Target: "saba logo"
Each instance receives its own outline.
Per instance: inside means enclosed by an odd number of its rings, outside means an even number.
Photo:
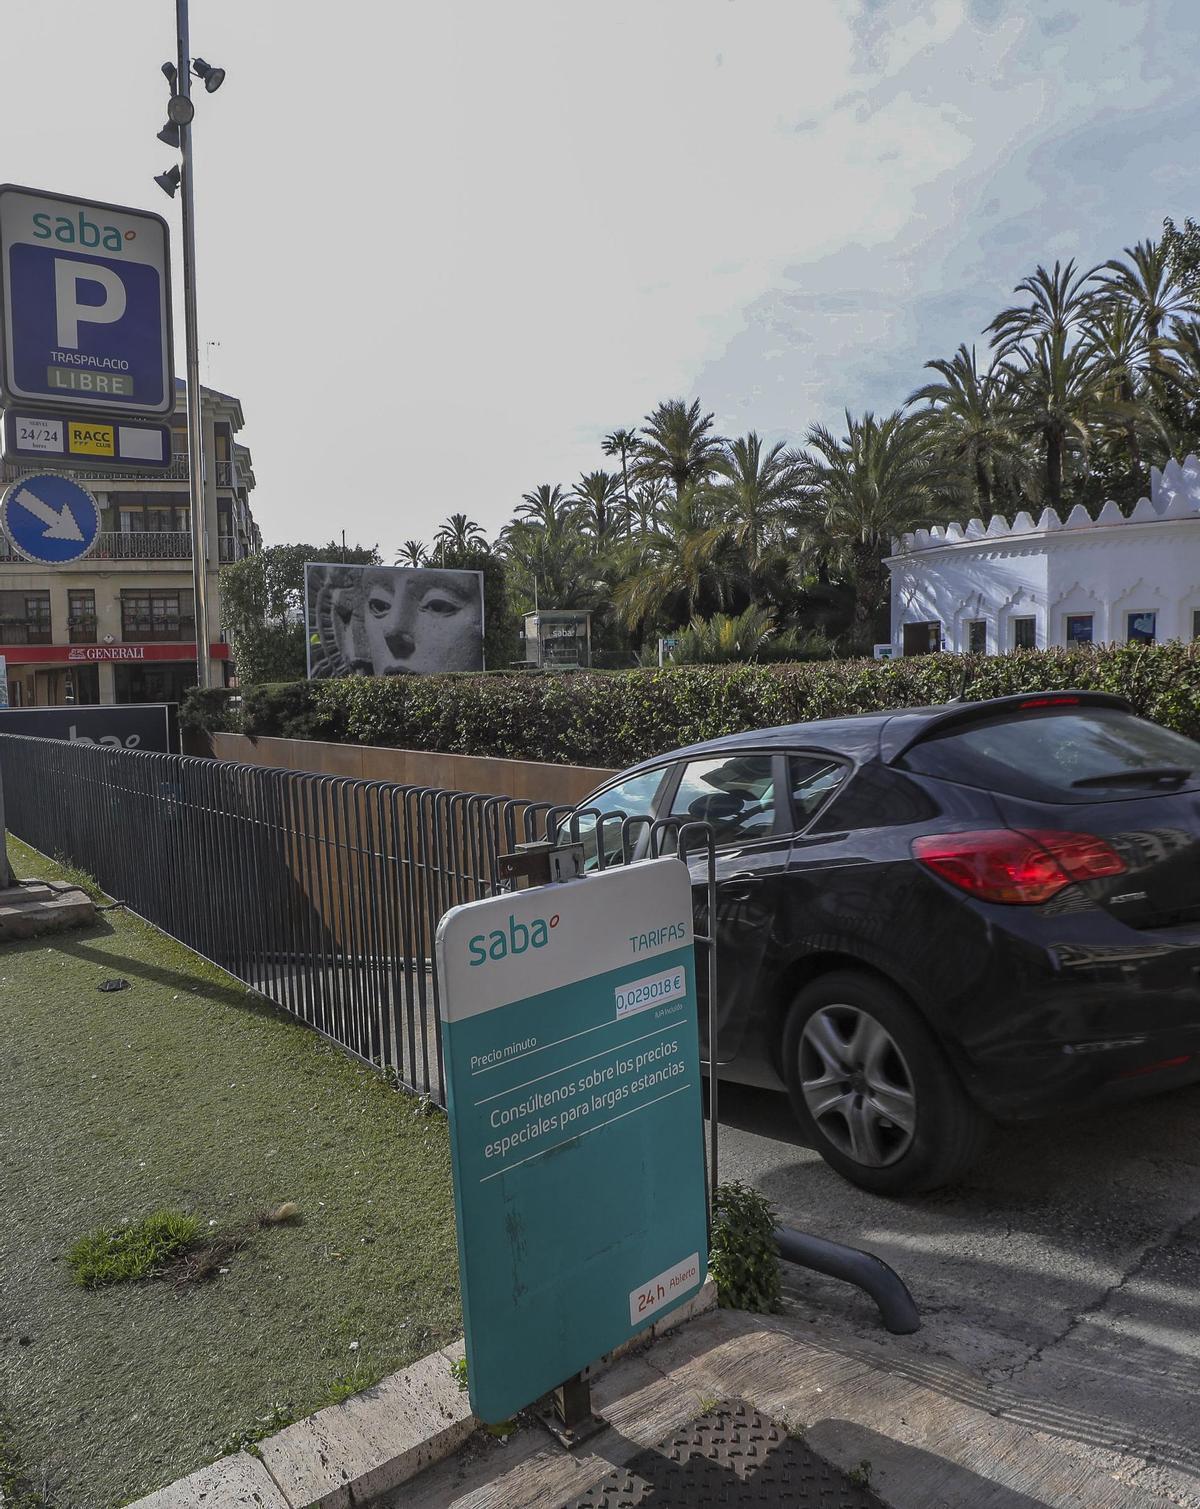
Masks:
[[[530,948],[543,949],[549,941],[550,931],[558,926],[560,918],[556,913],[547,920],[537,918],[530,924],[519,922],[510,913],[506,930],[497,929],[487,934],[477,934],[468,941],[471,968],[481,965],[490,960],[500,960],[512,955],[522,954]]]
[[[87,219],[81,209],[77,218],[62,215],[55,217],[52,226],[51,216],[45,213],[35,213],[32,217],[34,239],[42,240],[52,239],[66,246],[79,246],[90,249],[102,246],[109,251],[123,251],[126,242],[134,240],[137,233],[131,229],[124,231],[110,225],[100,225]]]

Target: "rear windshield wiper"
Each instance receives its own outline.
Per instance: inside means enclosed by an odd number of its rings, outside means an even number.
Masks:
[[[1122,770],[1078,779],[1070,783],[1073,788],[1104,787],[1128,784],[1183,784],[1193,773],[1189,768],[1174,766]]]

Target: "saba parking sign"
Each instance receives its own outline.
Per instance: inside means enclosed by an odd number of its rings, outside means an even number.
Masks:
[[[0,391],[6,404],[22,402],[129,415],[170,413],[175,402],[170,310],[169,232],[165,220],[153,213],[4,184],[0,189],[0,315],[4,337],[0,353]]]

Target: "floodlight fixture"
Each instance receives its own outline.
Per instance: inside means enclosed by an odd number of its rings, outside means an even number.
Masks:
[[[214,93],[220,88],[225,79],[226,71],[222,68],[211,65],[201,58],[196,58],[193,62],[193,71],[197,77],[203,80],[207,93]]]
[[[177,68],[175,62],[167,61],[161,65],[161,71],[171,86],[173,91],[177,75]]]
[[[180,136],[179,127],[174,121],[168,121],[157,134],[158,139],[168,146],[178,150],[180,146]]]
[[[154,180],[167,196],[173,199],[180,185],[181,177],[181,167],[177,164],[161,174],[155,176]]]

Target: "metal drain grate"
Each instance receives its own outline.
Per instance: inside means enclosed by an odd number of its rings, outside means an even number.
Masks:
[[[614,1471],[562,1509],[633,1509],[643,1505],[657,1509],[740,1509],[769,1505],[774,1509],[882,1509],[881,1501],[746,1403],[730,1403],[696,1419],[663,1444],[642,1451],[625,1466]]]

